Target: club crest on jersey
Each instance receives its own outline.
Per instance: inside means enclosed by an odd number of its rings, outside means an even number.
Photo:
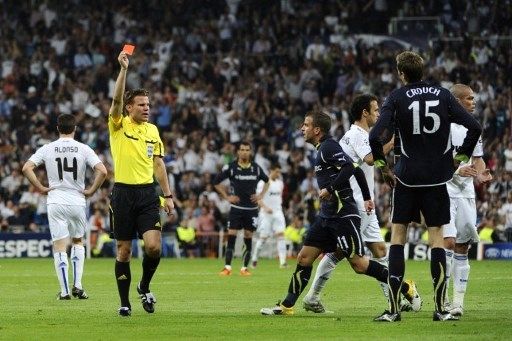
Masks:
[[[148,158],[152,158],[154,153],[154,146],[149,144],[147,146],[147,154]]]

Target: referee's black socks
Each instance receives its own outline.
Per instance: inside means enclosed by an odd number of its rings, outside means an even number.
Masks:
[[[142,271],[143,269],[142,278],[140,284],[140,288],[143,293],[147,293],[150,292],[149,285],[154,274],[160,262],[161,257],[153,258],[144,253],[142,264]]]
[[[121,302],[121,306],[131,308],[129,300],[129,294],[131,279],[130,262],[121,262],[116,260],[115,267],[115,273],[117,284],[119,294]]]

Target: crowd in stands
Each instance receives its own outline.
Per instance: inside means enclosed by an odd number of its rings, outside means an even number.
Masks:
[[[333,115],[332,135],[338,140],[350,126],[349,107],[354,94],[372,92],[382,99],[400,84],[394,68],[394,57],[401,48],[395,44],[375,44],[357,34],[386,35],[390,18],[396,16],[438,16],[441,20],[439,34],[432,36],[430,48],[419,51],[427,61],[427,80],[448,87],[459,82],[471,85],[477,96],[477,115],[484,128],[485,161],[493,173],[494,181],[488,185],[477,184],[478,222],[502,232],[499,240],[507,240],[505,229],[512,231],[512,52],[512,8],[508,1],[456,0],[434,1],[338,0],[318,1],[225,0],[128,1],[124,2],[35,0],[30,2],[0,2],[0,231],[44,231],[47,225],[45,197],[35,191],[21,173],[21,166],[38,147],[56,138],[56,117],[62,113],[72,113],[79,118],[76,139],[91,146],[109,169],[109,178],[90,200],[89,208],[93,230],[107,231],[109,195],[113,182],[106,115],[109,111],[114,83],[118,70],[117,56],[125,41],[136,45],[135,54],[131,57],[127,88],[143,87],[151,91],[152,121],[159,127],[166,150],[165,160],[179,213],[175,220],[163,216],[164,233],[174,233],[177,228],[193,227],[197,236],[210,236],[224,227],[229,206],[212,188],[212,180],[221,168],[235,158],[235,144],[243,139],[253,141],[255,161],[266,171],[272,162],[280,162],[285,183],[284,201],[287,223],[292,223],[295,217],[303,217],[306,228],[318,205],[318,189],[311,166],[314,150],[304,142],[300,129],[304,113],[311,108],[323,108]],[[386,225],[389,217],[389,187],[378,181],[376,207],[382,225]],[[38,177],[45,178],[44,169],[39,169]],[[408,35],[416,35],[412,25]]]

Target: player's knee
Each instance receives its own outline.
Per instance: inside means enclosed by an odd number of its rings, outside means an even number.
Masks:
[[[156,258],[160,256],[161,250],[161,245],[157,244],[146,244],[144,248],[145,252],[149,257]]]
[[[355,257],[349,260],[351,266],[355,273],[359,274],[363,274],[366,273],[367,268],[367,264],[366,263],[362,257]]]
[[[455,243],[454,250],[456,253],[461,254],[468,254],[469,248],[469,243]]]
[[[386,256],[387,252],[385,243],[375,243],[372,249],[372,253],[374,258],[382,258]]]
[[[131,251],[129,248],[128,250],[124,249],[118,248],[117,253],[117,260],[121,262],[128,262],[130,259],[131,255]]]
[[[450,250],[454,250],[455,248],[455,238],[449,237],[448,238],[444,238],[443,244],[445,249]]]
[[[72,243],[75,244],[81,244],[82,242],[82,238],[72,238]]]
[[[306,253],[302,252],[299,252],[298,256],[297,254],[297,263],[302,266],[310,266],[313,262],[314,258],[310,255]]]

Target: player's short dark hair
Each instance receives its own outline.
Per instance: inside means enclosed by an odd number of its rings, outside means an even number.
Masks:
[[[138,88],[140,89],[129,90],[124,93],[123,104],[125,106],[129,104],[133,104],[134,100],[135,97],[140,96],[145,96],[149,97],[149,91],[143,88]],[[123,112],[126,113],[125,108],[123,108]]]
[[[312,118],[312,121],[313,127],[317,127],[320,128],[321,132],[326,135],[330,133],[331,125],[331,117],[325,112],[321,110],[312,110],[306,114],[306,118],[308,116]]]
[[[240,150],[241,146],[249,146],[252,151],[252,145],[249,141],[245,140],[243,140],[239,142],[237,146],[237,151]]]
[[[70,114],[62,114],[58,116],[57,121],[57,128],[59,132],[60,133],[64,134],[68,134],[72,133],[75,129],[76,125],[76,121],[74,115]]]
[[[421,81],[423,77],[424,61],[422,57],[418,54],[414,52],[410,51],[405,51],[397,55],[396,59],[398,72],[404,72],[405,80],[409,83]]]
[[[351,122],[357,121],[361,119],[363,111],[366,109],[369,113],[371,109],[371,102],[374,101],[378,102],[378,98],[372,94],[363,94],[354,98],[354,99],[351,105],[350,112],[350,116]]]

